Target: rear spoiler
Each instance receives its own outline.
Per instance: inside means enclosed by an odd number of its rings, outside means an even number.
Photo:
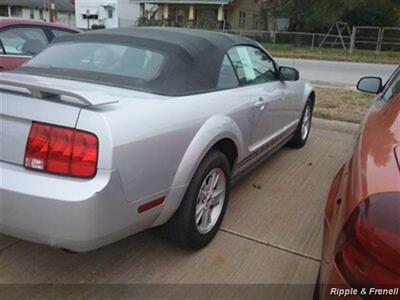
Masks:
[[[29,78],[30,77],[19,78],[18,74],[14,74],[0,73],[0,88],[4,89],[4,86],[10,86],[19,88],[23,88],[29,91],[33,97],[44,99],[53,97],[57,96],[59,97],[64,96],[73,98],[84,105],[89,106],[98,106],[107,104],[118,103],[118,100],[111,100],[109,95],[105,95],[101,93],[95,91],[77,90],[72,88],[70,89],[66,87],[47,84],[40,80]]]

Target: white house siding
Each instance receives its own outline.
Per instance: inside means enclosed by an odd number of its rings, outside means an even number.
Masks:
[[[133,26],[136,22],[139,16],[139,5],[128,0],[76,0],[75,4],[76,26],[81,29],[86,29],[91,28],[92,25],[103,25],[107,28],[128,27]],[[93,18],[88,21],[85,17],[88,10],[92,16],[97,16],[97,20]],[[112,15],[109,14],[109,10],[112,10]]]
[[[130,27],[136,25],[140,15],[139,9],[139,5],[136,3],[120,0],[122,1],[118,1],[118,7],[119,23],[119,27]]]

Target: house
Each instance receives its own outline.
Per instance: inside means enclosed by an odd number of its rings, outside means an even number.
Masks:
[[[0,16],[11,17],[15,17],[28,19],[45,20],[49,21],[50,17],[49,13],[50,3],[48,0],[0,0]],[[71,26],[75,26],[74,5],[70,0],[52,0],[54,14],[54,18],[57,23],[63,24]]]
[[[90,29],[96,26],[103,26],[106,28],[128,27],[136,25],[139,15],[139,5],[133,1],[129,0],[75,0],[75,4],[76,24],[79,29]]]
[[[147,20],[146,11],[144,5],[149,4],[154,4],[158,6],[158,11],[154,16],[154,23],[159,25],[170,26],[189,27],[215,29],[248,30],[261,30],[265,29],[264,22],[264,18],[262,14],[262,6],[263,0],[157,0],[131,0],[140,4],[140,14],[141,22],[145,24],[152,20]]]

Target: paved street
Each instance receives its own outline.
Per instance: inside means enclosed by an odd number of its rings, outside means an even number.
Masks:
[[[297,68],[300,72],[302,77],[311,81],[324,83],[337,84],[356,85],[358,81],[361,77],[370,75],[382,77],[386,81],[393,72],[398,66],[393,65],[362,63],[341,62],[312,60],[279,58],[277,61],[281,65],[291,66]]]
[[[316,121],[308,145],[303,150],[283,149],[236,185],[233,190],[230,204],[221,230],[211,245],[197,253],[178,249],[163,239],[158,229],[149,230],[93,252],[82,254],[71,254],[45,246],[35,244],[0,235],[0,283],[104,283],[113,284],[154,283],[177,283],[266,284],[281,283],[313,284],[317,276],[321,249],[322,229],[322,222],[326,197],[331,180],[344,160],[352,144],[355,126],[325,121]],[[92,295],[99,291],[93,288]],[[262,189],[254,188],[255,184]],[[311,299],[311,288],[308,295]]]

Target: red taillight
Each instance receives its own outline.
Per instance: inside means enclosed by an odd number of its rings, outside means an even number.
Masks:
[[[25,167],[50,173],[87,178],[93,177],[96,173],[97,169],[98,149],[98,139],[94,134],[74,129],[33,122],[28,139],[24,163]]]
[[[378,195],[371,197],[359,205],[347,222],[338,241],[338,251],[335,260],[342,274],[349,283],[353,285],[375,286],[380,285],[393,285],[397,287],[400,283],[400,193],[389,193]]]

